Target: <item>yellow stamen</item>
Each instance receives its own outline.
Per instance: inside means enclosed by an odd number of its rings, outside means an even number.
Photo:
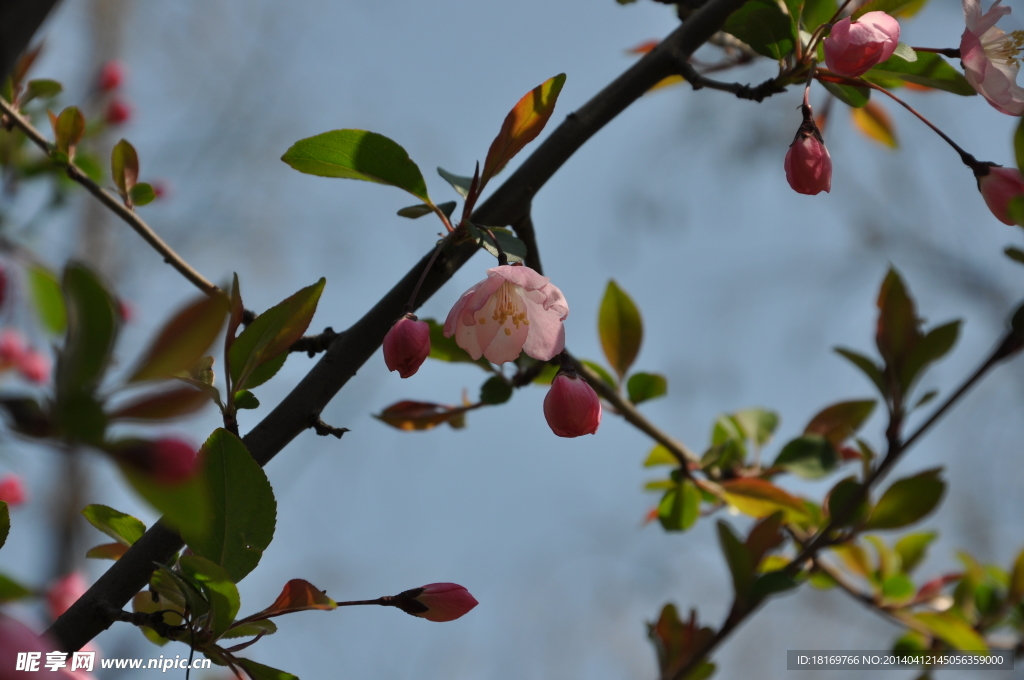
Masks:
[[[503,326],[509,319],[517,329],[521,323],[528,326],[528,320],[526,311],[522,304],[522,299],[516,290],[517,286],[509,281],[504,281],[496,293],[496,302],[492,319]],[[506,334],[510,336],[511,330],[506,328]]]

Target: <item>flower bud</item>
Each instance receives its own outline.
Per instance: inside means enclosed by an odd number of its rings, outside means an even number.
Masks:
[[[26,350],[23,337],[18,331],[11,329],[4,329],[0,334],[0,368],[6,368],[20,364],[22,358]]]
[[[113,447],[110,451],[122,463],[151,476],[158,482],[170,485],[186,481],[198,471],[199,463],[195,448],[187,442],[173,438],[164,438],[155,441],[137,440],[129,440]]]
[[[119,99],[115,98],[108,105],[105,115],[106,122],[111,125],[120,125],[128,122],[131,117],[131,109],[127,103]]]
[[[44,354],[33,349],[28,349],[22,354],[18,363],[18,370],[25,379],[38,384],[42,384],[48,382],[50,375],[51,365],[49,357]]]
[[[808,195],[815,195],[823,191],[829,193],[831,185],[832,163],[819,131],[812,118],[805,116],[805,120],[801,125],[785,157],[784,165],[787,181],[794,191]]]
[[[19,505],[26,501],[26,493],[21,478],[13,474],[9,474],[0,479],[0,501],[4,501],[11,507]]]
[[[124,75],[123,65],[118,60],[112,60],[104,63],[100,70],[97,83],[101,91],[108,92],[114,90],[120,87],[123,81]]]
[[[597,394],[585,380],[577,376],[575,371],[562,371],[555,378],[544,400],[543,408],[545,417],[549,426],[556,435],[562,437],[576,437],[588,434],[595,434],[600,424],[602,415],[602,407]]]
[[[430,331],[429,326],[426,322],[418,320],[416,316],[410,313],[405,315],[394,324],[385,337],[383,343],[383,350],[385,362],[390,371],[398,371],[402,378],[408,378],[415,374],[430,353]]]
[[[446,622],[460,618],[474,608],[479,603],[463,586],[452,583],[436,583],[405,591],[389,599],[391,604],[414,616],[437,622]]]
[[[855,21],[848,17],[836,23],[824,43],[825,58],[828,69],[837,75],[849,77],[860,76],[876,65],[890,58],[898,46],[900,28],[896,19],[882,11],[866,12]]]
[[[1024,178],[1017,169],[994,166],[986,166],[986,173],[977,177],[978,187],[988,207],[995,217],[1005,224],[1014,225],[1014,221],[1009,214],[1009,204],[1012,199],[1024,195]]]
[[[79,572],[75,571],[60,579],[52,585],[46,594],[46,598],[51,618],[56,619],[60,616],[87,591],[88,586],[84,578]]]

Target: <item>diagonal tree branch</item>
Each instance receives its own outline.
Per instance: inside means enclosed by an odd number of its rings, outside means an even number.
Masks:
[[[675,72],[679,59],[688,57],[720,28],[730,14],[744,4],[745,0],[710,0],[654,49],[579,109],[568,116],[472,216],[474,224],[517,225],[528,215],[532,198],[554,173],[593,135],[663,78]],[[432,253],[427,254],[366,314],[337,338],[305,377],[277,407],[242,439],[256,461],[263,466],[309,425],[311,414],[318,414],[379,347],[395,319],[399,317]],[[166,563],[183,545],[179,536],[159,522],[150,529],[69,609],[47,631],[62,651],[76,651],[110,625],[109,607],[120,609],[147,583],[155,563]],[[479,249],[473,243],[446,246],[431,268],[418,295],[418,303],[430,298]]]
[[[18,58],[27,48],[32,38],[46,17],[56,4],[58,0],[0,0],[0,82],[9,75],[16,63]]]

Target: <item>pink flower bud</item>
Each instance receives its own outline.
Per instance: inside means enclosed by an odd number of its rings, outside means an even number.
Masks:
[[[13,474],[9,474],[0,479],[0,501],[6,502],[8,506],[12,507],[22,504],[26,501],[26,493],[21,478]]]
[[[158,481],[168,484],[175,484],[185,481],[196,473],[198,466],[197,450],[189,443],[173,438],[165,438],[156,441],[152,449],[153,465],[153,473]]]
[[[1024,178],[1017,169],[994,166],[988,166],[986,174],[978,176],[978,187],[988,207],[995,217],[1005,224],[1014,225],[1015,223],[1009,214],[1009,204],[1011,200],[1024,194]]]
[[[98,78],[98,86],[102,91],[107,92],[114,90],[120,87],[124,78],[124,72],[123,65],[118,60],[112,60],[103,64],[100,70]]]
[[[6,329],[0,332],[0,368],[4,368],[17,365],[21,362],[22,357],[26,350],[23,337],[18,331],[11,329]]]
[[[406,591],[392,598],[393,604],[409,614],[437,622],[446,622],[460,618],[474,608],[479,603],[463,586],[452,583],[435,583]]]
[[[131,117],[131,109],[127,103],[119,99],[115,98],[108,105],[105,116],[106,122],[111,125],[120,125],[126,123]]]
[[[407,314],[394,324],[385,337],[383,343],[383,350],[385,362],[390,371],[398,371],[402,378],[408,378],[416,373],[429,354],[431,350],[429,325],[412,314]]]
[[[25,379],[38,384],[42,384],[48,382],[50,376],[51,364],[49,357],[33,349],[28,349],[22,355],[18,364],[18,370]]]
[[[573,372],[561,372],[555,378],[544,400],[543,410],[547,423],[556,435],[562,437],[576,437],[588,434],[595,434],[600,424],[602,415],[602,407],[598,396],[588,383]]]
[[[826,64],[829,70],[838,75],[850,77],[860,76],[874,66],[890,58],[898,46],[900,28],[896,19],[881,11],[867,12],[854,22],[848,17],[838,22],[832,27],[830,35],[824,40],[824,48]]]
[[[46,598],[51,618],[56,619],[61,615],[86,592],[88,586],[84,578],[79,572],[75,571],[60,579],[52,585],[46,594]]]
[[[794,191],[808,195],[815,195],[823,191],[829,193],[831,185],[832,161],[813,119],[805,117],[804,123],[800,127],[786,155],[784,165],[787,181]]]

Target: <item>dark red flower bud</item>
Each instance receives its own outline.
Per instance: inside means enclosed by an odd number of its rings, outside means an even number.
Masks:
[[[463,586],[452,583],[436,583],[405,591],[391,598],[385,598],[392,606],[396,606],[409,614],[437,622],[445,622],[457,619],[464,615],[477,606],[478,602]]]
[[[600,424],[602,416],[602,409],[599,397],[590,385],[573,371],[563,371],[556,376],[544,401],[543,409],[548,425],[558,437],[576,437],[588,434],[595,434]]]
[[[124,75],[124,69],[122,63],[116,60],[112,60],[103,64],[100,70],[98,78],[98,86],[103,92],[108,92],[119,88],[123,81]]]
[[[119,99],[113,99],[108,105],[105,116],[106,122],[111,125],[120,125],[129,121],[131,117],[131,109],[127,103]]]
[[[430,352],[430,332],[429,325],[412,314],[407,314],[394,324],[385,337],[383,344],[383,349],[385,362],[390,371],[398,371],[402,378],[408,378],[416,373]]]

